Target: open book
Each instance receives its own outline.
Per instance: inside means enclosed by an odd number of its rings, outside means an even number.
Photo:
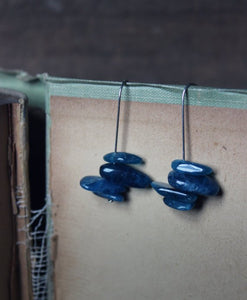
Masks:
[[[44,207],[36,212],[29,209],[27,162],[28,149],[26,132],[27,126],[25,96],[4,90],[0,95],[5,104],[1,106],[1,206],[1,235],[2,277],[0,284],[1,298],[44,300],[134,300],[195,299],[200,300],[223,299],[227,300],[247,298],[246,284],[247,272],[246,250],[247,246],[246,156],[247,140],[247,91],[211,88],[196,86],[189,91],[189,101],[186,106],[186,147],[187,159],[208,165],[214,169],[222,190],[220,196],[210,197],[195,209],[187,212],[176,211],[164,205],[162,197],[150,188],[145,190],[131,189],[128,194],[128,201],[120,203],[111,203],[80,187],[80,178],[89,175],[97,175],[105,154],[113,151],[115,132],[118,92],[121,83],[59,78],[42,75],[35,81],[15,84],[18,90],[26,93],[30,99],[29,105],[43,107],[46,115],[46,165],[41,167],[46,169],[46,199]],[[181,96],[184,86],[129,83],[122,95],[119,134],[119,151],[131,152],[144,158],[145,164],[139,168],[156,181],[167,182],[167,176],[171,168],[171,161],[181,157],[182,151],[181,128]],[[44,85],[43,99],[34,97],[35,83]]]

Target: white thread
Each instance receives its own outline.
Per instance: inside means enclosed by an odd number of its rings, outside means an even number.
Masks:
[[[15,194],[16,199],[16,203],[18,211],[17,218],[21,219],[25,219],[29,218],[29,223],[18,229],[19,232],[26,232],[26,240],[17,242],[17,246],[24,246],[29,247],[30,251],[31,269],[33,300],[46,300],[48,295],[48,273],[49,251],[47,245],[47,240],[51,235],[50,228],[50,224],[46,221],[48,205],[46,203],[41,209],[33,210],[28,210],[25,199],[25,194],[22,186],[17,186]]]
[[[26,240],[17,242],[18,246],[24,245],[29,247],[30,249],[31,268],[32,282],[33,300],[46,300],[47,298],[48,276],[47,272],[48,264],[48,258],[49,258],[47,246],[47,239],[49,235],[49,226],[46,221],[46,217],[47,205],[44,205],[41,209],[35,210],[30,210],[30,219],[29,223],[18,229],[19,232],[26,232]],[[24,195],[22,187],[16,187],[16,204],[18,209],[18,213],[17,218],[21,219],[25,219],[29,217],[27,208],[26,203],[23,199]]]
[[[46,222],[46,215],[47,205],[44,205],[41,209],[37,210],[31,210],[31,219],[28,225],[28,229],[30,226],[32,229],[30,233],[30,237],[32,241],[31,251],[32,273],[32,278],[33,300],[47,300],[47,291],[48,277],[47,272],[48,262],[48,258],[47,239],[49,235],[48,229],[48,225]]]

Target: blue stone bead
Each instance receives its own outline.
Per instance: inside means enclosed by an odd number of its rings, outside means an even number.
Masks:
[[[102,165],[100,168],[100,174],[102,177],[115,184],[139,188],[144,188],[149,186],[151,182],[151,179],[145,174],[138,170],[137,170],[130,166],[122,164],[114,163],[109,163]]]
[[[213,170],[209,167],[208,166],[192,162],[183,160],[177,160],[179,159],[175,160],[174,160],[171,165],[172,169],[179,172],[187,173],[193,175],[209,175],[213,173]]]
[[[191,203],[187,203],[178,201],[176,199],[175,200],[171,194],[170,196],[166,196],[163,200],[166,205],[172,208],[183,211],[187,211],[193,209],[195,204],[195,202]]]
[[[114,195],[105,193],[95,192],[94,193],[94,194],[100,197],[102,197],[108,199],[109,201],[113,201],[122,202],[124,201],[124,196],[119,194],[120,195]]]
[[[126,191],[126,187],[121,185],[114,184],[99,176],[87,176],[83,178],[82,178],[80,182],[81,187],[85,189],[93,192],[97,192],[105,194],[113,194],[113,195],[125,192]]]
[[[142,164],[143,162],[142,158],[136,155],[130,153],[122,152],[114,152],[106,154],[103,158],[104,160],[110,163],[115,163],[132,164]]]
[[[197,195],[193,194],[190,194],[175,190],[175,189],[168,184],[159,182],[152,182],[151,185],[157,193],[158,193],[166,198],[170,199],[170,197],[174,201],[185,203],[194,203],[197,199]]]
[[[183,192],[196,194],[205,196],[216,195],[219,191],[219,186],[215,180],[211,177],[206,175],[196,176],[184,173],[173,171],[171,171],[168,175],[168,181],[171,186],[178,190]]]

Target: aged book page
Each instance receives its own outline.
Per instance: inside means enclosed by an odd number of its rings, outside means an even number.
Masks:
[[[117,102],[109,100],[84,99],[53,96],[50,101],[51,109],[51,125],[50,188],[52,204],[54,231],[53,248],[55,297],[59,300],[120,300],[133,299],[137,300],[192,299],[204,300],[217,299],[246,299],[247,258],[246,260],[247,238],[246,166],[247,162],[247,110],[223,108],[191,106],[187,109],[186,134],[187,159],[211,166],[222,189],[222,195],[207,198],[198,208],[189,212],[176,211],[164,205],[161,196],[151,189],[140,190],[132,188],[128,194],[128,201],[124,203],[110,203],[81,188],[79,182],[82,177],[88,175],[98,175],[99,166],[104,163],[103,155],[114,150],[115,129]],[[167,182],[167,176],[171,168],[171,161],[182,156],[181,119],[181,107],[177,105],[150,103],[140,103],[124,101],[121,108],[119,150],[133,153],[145,158],[146,165],[138,167],[157,181]]]

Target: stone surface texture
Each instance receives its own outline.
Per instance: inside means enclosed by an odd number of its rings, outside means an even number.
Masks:
[[[216,195],[219,191],[219,186],[217,182],[211,177],[206,175],[202,176],[195,176],[179,172],[173,171],[171,171],[168,175],[168,181],[171,186],[180,191],[185,192],[192,193],[204,196],[209,196]]]
[[[148,187],[151,183],[151,179],[147,175],[140,171],[130,166],[122,164],[112,163],[108,163],[103,165],[100,167],[100,175],[104,178],[115,184],[123,185],[131,187],[142,188]]]
[[[193,203],[197,200],[197,196],[198,195],[185,193],[174,189],[173,187],[168,184],[159,182],[152,182],[151,185],[157,193],[158,193],[166,198],[173,199],[179,202],[188,203]]]
[[[143,162],[142,158],[134,154],[129,153],[125,152],[112,152],[105,155],[104,155],[103,159],[108,162],[111,163],[115,163],[132,164],[142,164]]]
[[[183,173],[187,173],[193,175],[209,175],[213,173],[213,171],[210,167],[201,164],[183,160],[181,160],[178,159],[173,161],[172,162],[171,166],[174,171],[182,172]]]

